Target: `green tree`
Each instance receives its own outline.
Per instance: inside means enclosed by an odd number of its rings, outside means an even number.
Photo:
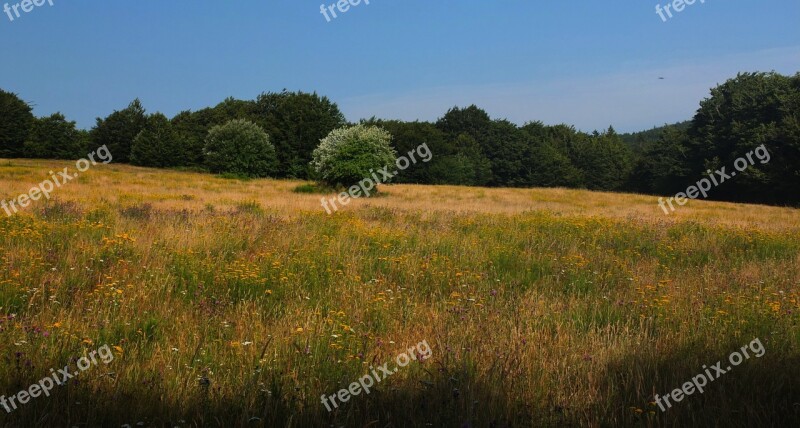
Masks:
[[[690,179],[690,167],[687,154],[688,147],[686,130],[675,127],[664,127],[655,141],[643,143],[641,155],[635,160],[633,169],[626,189],[635,192],[659,194],[663,195],[676,193],[685,190]]]
[[[256,112],[256,103],[251,100],[239,100],[232,97],[228,97],[213,108],[214,118],[216,124],[223,124],[235,119],[245,119],[255,122]]]
[[[391,146],[391,135],[383,129],[373,126],[356,125],[352,127],[335,129],[328,136],[321,140],[320,145],[313,151],[311,165],[318,180],[324,184],[331,186],[350,186],[365,178],[370,177],[373,173],[387,166],[392,173],[397,158],[395,150]]]
[[[24,156],[23,149],[34,120],[31,107],[25,102],[19,98],[16,94],[0,90],[0,157],[20,157]]]
[[[484,186],[490,182],[492,174],[490,161],[483,155],[481,147],[472,137],[466,134],[462,134],[457,137],[450,150],[435,156],[430,164],[428,176],[430,184],[442,184],[476,186]],[[435,153],[432,148],[431,153]]]
[[[256,105],[254,101],[236,99],[230,96],[213,107],[205,108],[194,112],[187,110],[179,113],[170,120],[180,146],[180,150],[183,155],[180,161],[176,166],[185,166],[202,167],[205,163],[203,151],[208,133],[212,127],[225,124],[234,119],[241,119],[255,122],[256,117],[255,110]]]
[[[539,143],[531,146],[529,150],[529,161],[526,166],[526,170],[525,179],[529,185],[540,187],[561,187],[576,188],[581,186],[584,180],[581,171],[576,168],[571,162],[569,158],[560,152],[551,143]]]
[[[68,120],[60,113],[56,113],[48,117],[35,120],[25,143],[25,156],[30,157],[52,159],[78,159],[86,156],[85,134],[76,129],[76,123]]]
[[[335,129],[345,125],[345,119],[338,106],[326,97],[321,97],[315,93],[289,92],[285,90],[279,93],[264,93],[257,97],[249,118],[268,132],[278,152],[279,164],[279,175],[283,177],[308,178],[310,173],[309,164],[312,158],[312,153],[322,139]]]
[[[474,105],[462,109],[457,107],[451,109],[437,122],[437,126],[454,142],[462,134],[468,135],[476,141],[481,149],[481,153],[490,161],[492,174],[487,183],[493,186],[521,186],[525,184],[522,178],[523,166],[523,159],[525,151],[525,135],[517,126],[506,120],[500,120],[492,121],[486,112]]]
[[[188,111],[182,111],[171,119],[172,128],[179,143],[183,154],[182,161],[176,166],[203,166],[204,162],[203,152],[206,138],[210,129],[219,123],[215,123],[213,109],[207,108],[196,112]]]
[[[560,126],[555,128],[556,141],[564,139],[568,155],[572,164],[581,171],[583,186],[591,190],[614,191],[622,190],[629,181],[629,177],[633,166],[633,156],[631,150],[611,127],[604,133],[595,132],[591,135],[575,131],[574,128],[567,128]],[[570,132],[574,135],[566,135]]]
[[[800,195],[796,192],[800,187],[800,72],[789,79],[788,93],[781,102],[779,114],[781,118],[776,139],[778,143],[769,148],[778,161],[770,165],[768,170],[763,164],[759,166],[769,174],[767,185],[761,187],[762,192],[766,188],[772,189],[773,198],[767,201],[775,203],[790,203],[794,205],[800,204]]]
[[[436,126],[449,136],[454,137],[463,134],[468,135],[478,142],[483,147],[484,145],[483,141],[491,131],[492,121],[489,115],[483,110],[474,105],[464,108],[454,107],[447,111],[444,116],[437,121]]]
[[[257,125],[244,119],[235,119],[223,125],[216,126],[209,131],[204,151],[206,165],[212,173],[226,173],[254,177],[264,177],[273,176],[277,169],[277,157],[275,147],[270,143],[270,139],[267,133]]]
[[[148,117],[146,125],[135,138],[131,148],[130,162],[135,165],[151,167],[170,167],[182,165],[185,155],[177,137],[168,118],[159,112]]]
[[[98,118],[95,126],[90,133],[91,139],[91,143],[94,148],[105,145],[113,155],[114,161],[125,163],[130,161],[131,147],[136,136],[140,133],[147,123],[147,118],[145,111],[139,99],[136,99],[126,108],[120,111],[115,111],[105,119]]]
[[[623,134],[619,135],[626,144],[637,155],[641,155],[648,145],[656,142],[660,140],[664,132],[672,130],[675,131],[686,131],[691,126],[692,122],[689,120],[672,124],[666,124],[660,127],[655,127],[649,130]]]
[[[344,118],[337,106],[326,98],[313,94],[284,91],[280,93],[265,93],[260,95],[256,101],[227,98],[212,108],[203,109],[195,112],[183,111],[171,119],[185,155],[183,165],[200,165],[204,163],[202,152],[207,134],[212,127],[224,124],[235,119],[242,119],[250,121],[258,125],[267,132],[276,150],[279,160],[277,176],[308,178],[312,150],[332,130],[345,124]]]
[[[530,122],[521,128],[527,137],[527,145],[525,157],[523,164],[523,178],[527,186],[546,187],[580,187],[583,182],[582,173],[572,163],[567,155],[558,149],[555,140],[551,138],[551,129],[540,122]]]
[[[713,190],[713,198],[738,201],[756,201],[776,203],[798,203],[797,189],[800,185],[800,175],[797,170],[800,163],[800,139],[798,134],[800,83],[800,74],[790,77],[773,73],[742,73],[711,90],[711,96],[702,102],[689,130],[688,155],[692,175],[699,180],[709,169],[714,170],[725,166],[729,173],[735,160],[763,145],[771,156],[770,163],[757,162]]]
[[[421,144],[426,143],[434,158],[429,162],[419,162],[402,171],[393,181],[397,183],[415,183],[420,184],[443,183],[452,183],[448,180],[443,180],[433,172],[434,165],[443,157],[454,154],[456,149],[451,140],[445,138],[445,134],[432,123],[419,121],[409,122],[397,120],[379,120],[374,117],[368,120],[362,120],[361,124],[367,126],[377,126],[387,131],[392,137],[392,146],[399,155],[404,155],[418,148]]]
[[[590,137],[586,134],[577,130],[572,126],[561,124],[553,126],[546,126],[539,122],[533,122],[525,125],[522,129],[529,137],[527,152],[530,166],[526,166],[525,175],[528,179],[529,185],[540,186],[557,186],[562,185],[575,188],[588,188],[584,171],[579,167],[577,162],[580,158],[587,141]],[[559,178],[553,176],[559,171],[563,177]],[[542,169],[537,173],[536,168]]]
[[[492,164],[492,179],[490,183],[495,186],[509,186],[516,187],[525,186],[523,175],[523,161],[526,150],[526,141],[525,134],[514,124],[506,120],[497,120],[492,123],[489,134],[483,141],[481,148]]]

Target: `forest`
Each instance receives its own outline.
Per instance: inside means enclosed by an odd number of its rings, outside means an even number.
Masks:
[[[393,148],[402,154],[425,142],[435,156],[431,162],[416,165],[394,179],[399,183],[502,187],[559,187],[605,191],[666,195],[681,191],[709,171],[732,163],[734,159],[763,144],[772,156],[772,162],[756,166],[714,190],[708,198],[714,200],[797,206],[800,199],[796,191],[800,184],[800,73],[790,77],[773,72],[741,73],[711,90],[690,120],[637,133],[619,134],[613,127],[588,133],[567,124],[550,125],[533,120],[520,126],[505,119],[494,118],[477,106],[453,107],[435,122],[389,120],[373,117],[359,122],[380,127],[391,133]],[[0,158],[76,159],[105,144],[116,162],[148,167],[208,171],[204,149],[210,129],[234,120],[247,120],[264,130],[275,147],[279,165],[274,178],[314,179],[309,163],[314,149],[333,129],[351,126],[335,102],[315,93],[282,91],[263,93],[253,100],[225,99],[216,106],[194,111],[185,110],[170,118],[159,112],[149,113],[139,99],[101,119],[89,130],[81,130],[61,112],[45,117],[34,117],[30,103],[18,94],[0,90]]]

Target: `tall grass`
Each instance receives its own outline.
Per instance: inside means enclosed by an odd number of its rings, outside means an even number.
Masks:
[[[236,181],[191,173],[111,166],[94,170],[22,213],[0,219],[0,393],[9,397],[102,344],[114,347],[115,359],[109,366],[93,367],[71,383],[8,414],[0,407],[0,424],[14,426],[322,426],[790,426],[800,422],[800,267],[800,216],[796,210],[739,205],[695,203],[667,220],[654,202],[632,195],[609,195],[575,191],[393,186],[389,197],[356,202],[329,216],[318,204],[319,196],[291,192],[297,183],[260,180]],[[424,339],[432,346],[432,359],[412,365],[329,414],[320,401]],[[699,393],[662,412],[652,403],[654,394],[665,395],[758,336],[767,354],[747,361]],[[0,172],[0,195],[17,195],[54,165],[40,161],[13,161]],[[462,205],[442,203],[455,191],[486,194]]]

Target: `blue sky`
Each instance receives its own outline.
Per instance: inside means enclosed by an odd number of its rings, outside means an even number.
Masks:
[[[0,88],[21,94],[40,116],[60,111],[84,128],[139,96],[148,110],[169,114],[211,106],[229,96],[250,100],[264,91],[297,90],[314,91],[332,98],[351,121],[374,115],[385,118],[436,120],[450,107],[475,103],[497,118],[506,118],[520,124],[530,120],[573,124],[586,131],[614,125],[620,131],[637,130],[690,118],[711,87],[742,71],[778,71],[789,75],[800,71],[800,1],[789,0],[699,0],[664,23],[654,10],[658,1],[424,0],[370,0],[327,22],[319,7],[334,0],[240,0],[228,2],[201,0],[53,0],[12,21],[0,14]]]

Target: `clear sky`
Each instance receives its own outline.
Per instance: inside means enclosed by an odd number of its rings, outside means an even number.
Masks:
[[[506,118],[519,124],[538,119],[550,124],[568,123],[588,131],[613,125],[620,131],[637,130],[690,118],[711,87],[742,71],[776,71],[792,75],[800,70],[800,0],[698,0],[664,23],[656,12],[656,0],[369,0],[328,22],[320,12],[321,0],[52,0],[30,11],[11,21],[4,12],[0,17],[0,88],[17,93],[35,106],[34,113],[41,116],[60,111],[84,128],[139,96],[149,112],[160,111],[170,116],[182,110],[212,106],[229,96],[249,100],[266,91],[295,90],[314,91],[332,98],[351,121],[374,115],[384,118],[435,120],[453,105],[477,104],[495,118]],[[22,0],[0,0],[12,6]]]

